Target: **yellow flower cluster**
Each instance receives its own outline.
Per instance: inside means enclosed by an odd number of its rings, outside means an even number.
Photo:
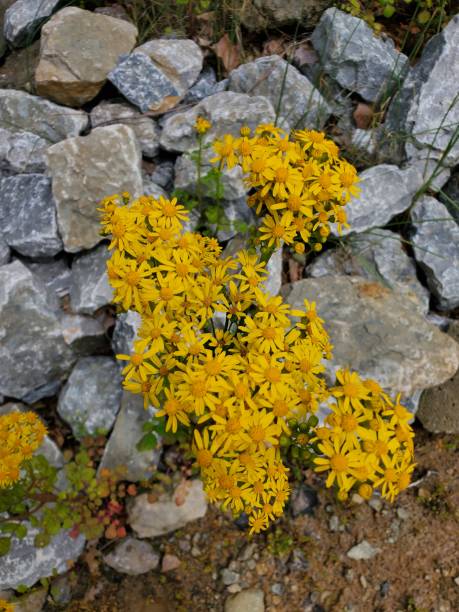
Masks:
[[[8,414],[0,416],[0,488],[8,487],[19,479],[21,466],[23,462],[31,458],[35,450],[41,445],[46,432],[46,428],[34,412],[12,412]]]
[[[336,401],[331,405],[333,411],[326,417],[324,426],[316,429],[314,441],[318,443],[319,450],[322,455],[314,459],[316,472],[328,472],[326,485],[331,486],[335,483],[339,490],[338,496],[342,499],[346,499],[351,488],[355,488],[364,499],[370,499],[374,489],[379,488],[383,497],[391,501],[409,485],[415,465],[413,461],[413,440],[414,434],[409,423],[412,417],[411,413],[400,403],[400,394],[393,402],[383,391],[377,382],[370,379],[362,380],[357,373],[342,369],[336,375],[338,385],[330,390]]]
[[[3,599],[0,599],[0,612],[14,612],[14,605],[10,603]]]
[[[124,370],[124,388],[143,395],[145,407],[150,404],[158,409],[157,415],[166,418],[166,429],[175,432],[180,424],[194,428],[194,450],[208,496],[236,514],[246,511],[254,532],[265,529],[270,519],[281,514],[289,492],[287,470],[280,459],[279,442],[281,434],[290,432],[287,423],[290,417],[301,418],[310,413],[327,397],[326,385],[320,376],[325,367],[320,362],[330,354],[331,346],[313,304],[305,303],[305,311],[294,311],[278,297],[273,297],[264,291],[265,263],[260,263],[256,255],[243,250],[235,257],[223,257],[217,240],[181,231],[187,213],[176,201],[143,197],[130,202],[126,196],[106,198],[102,204],[104,232],[111,235],[112,256],[107,264],[110,283],[114,289],[114,302],[141,313],[142,319],[133,354],[116,356],[128,362]],[[301,322],[292,328],[291,316],[299,317]]]
[[[262,219],[260,241],[266,241],[268,247],[278,247],[284,242],[291,245],[298,252],[304,252],[304,244],[311,244],[314,250],[319,251],[330,233],[330,223],[336,223],[339,232],[343,226],[348,227],[344,205],[359,191],[356,185],[358,181],[356,169],[349,163],[339,158],[339,149],[335,143],[325,138],[324,133],[311,130],[296,131],[292,138],[281,129],[270,124],[257,126],[253,135],[248,127],[243,127],[239,139],[227,134],[213,145],[217,156],[212,161],[219,162],[221,168],[239,165],[246,175],[246,181],[251,190],[248,203]]]

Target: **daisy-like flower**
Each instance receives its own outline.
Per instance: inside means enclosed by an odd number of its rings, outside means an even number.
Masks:
[[[282,243],[291,244],[293,241],[297,232],[296,228],[293,222],[293,216],[290,211],[284,212],[280,218],[276,211],[273,211],[272,215],[268,215],[264,217],[262,226],[260,228],[260,240],[267,241],[268,247],[280,247]]]

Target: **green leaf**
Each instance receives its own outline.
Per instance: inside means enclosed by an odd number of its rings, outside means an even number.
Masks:
[[[24,524],[20,524],[16,526],[15,534],[19,539],[23,539],[27,534],[27,528]]]
[[[395,11],[395,7],[393,6],[387,6],[384,8],[383,15],[386,18],[390,18],[394,15]]]
[[[11,543],[11,538],[2,537],[1,539],[0,537],[0,556],[5,555],[9,552]]]
[[[148,433],[142,437],[140,441],[136,445],[137,450],[141,452],[150,451],[155,449],[157,445],[157,439],[155,433]]]
[[[31,588],[24,584],[21,584],[15,587],[15,591],[16,591],[21,594],[26,593]]]

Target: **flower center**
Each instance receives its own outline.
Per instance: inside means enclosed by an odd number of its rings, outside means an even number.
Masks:
[[[330,460],[330,464],[332,468],[335,472],[343,472],[347,470],[348,466],[348,461],[346,457],[342,454],[338,453],[334,455],[333,455]]]

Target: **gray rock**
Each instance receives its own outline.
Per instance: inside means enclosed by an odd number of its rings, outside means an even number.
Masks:
[[[152,180],[151,176],[143,174],[143,195],[151,196],[156,199],[159,199],[161,196],[167,199],[168,198],[168,194],[161,186],[157,184]]]
[[[243,125],[247,125],[253,129],[260,123],[274,122],[275,114],[271,101],[262,96],[250,96],[228,91],[224,91],[213,95],[203,100],[190,110],[173,114],[164,121],[160,142],[162,147],[168,151],[183,152],[192,150],[197,148],[198,141],[194,126],[197,116],[203,116],[211,122],[211,127],[202,140],[204,144],[211,143],[217,138],[227,133],[238,136]]]
[[[135,26],[128,22],[75,7],[66,7],[53,16],[42,30],[40,53],[40,60],[35,73],[35,81],[38,94],[60,103],[71,106],[79,106],[93,99],[103,87],[108,74],[116,65],[120,56],[131,51],[135,45],[138,32]]]
[[[10,249],[0,234],[0,266],[5,264],[9,262],[10,258]]]
[[[455,15],[440,33],[431,38],[426,45],[419,60],[404,82],[402,88],[389,107],[386,123],[387,127],[393,131],[411,135],[411,139],[405,136],[404,141],[411,142],[419,147],[428,147],[445,154],[443,159],[444,165],[453,166],[459,162],[459,140],[454,135],[459,119],[458,87],[459,73],[459,15]]]
[[[146,451],[138,451],[136,446],[144,434],[142,428],[144,424],[150,420],[154,414],[154,410],[150,407],[145,411],[143,404],[143,400],[141,396],[124,391],[121,400],[121,408],[117,416],[113,430],[106,445],[99,469],[106,468],[112,470],[119,468],[123,468],[123,479],[134,482],[150,479],[156,470],[160,456],[160,444],[154,450]]]
[[[57,259],[44,262],[37,262],[23,261],[24,265],[44,284],[47,289],[48,295],[56,295],[59,299],[69,293],[71,278],[71,272],[67,262],[63,259]]]
[[[183,104],[194,104],[199,102],[203,99],[217,92],[220,86],[217,82],[215,71],[210,66],[206,66],[193,86],[187,92],[183,100]]]
[[[150,177],[151,181],[161,187],[167,191],[171,189],[173,184],[174,176],[174,162],[166,160],[160,162],[156,165],[154,170]]]
[[[171,81],[179,92],[181,97],[185,94],[192,85],[196,82],[203,67],[203,54],[200,47],[191,39],[178,39],[167,38],[151,40],[136,48],[134,52],[143,53],[150,58],[157,68],[161,70]]]
[[[260,589],[245,589],[230,597],[225,602],[225,612],[264,612],[265,608],[264,601],[264,592]]]
[[[86,357],[102,351],[106,352],[109,345],[108,339],[104,325],[99,320],[88,316],[71,314],[64,314],[61,319],[62,334],[65,342],[72,349],[73,353],[79,357]]]
[[[3,174],[32,173],[40,173],[45,171],[45,162],[44,153],[49,144],[46,140],[30,132],[14,132],[0,128],[0,169]]]
[[[0,0],[0,58],[4,55],[7,49],[7,42],[5,38],[3,30],[4,28],[4,19],[5,11],[17,0]]]
[[[90,114],[91,124],[93,128],[116,124],[122,124],[127,125],[133,129],[138,140],[143,154],[147,157],[153,157],[158,154],[159,146],[159,130],[154,120],[141,114],[137,109],[127,104],[115,103],[111,103],[103,101],[92,110]]]
[[[330,0],[249,0],[243,3],[241,11],[241,21],[247,29],[254,31],[260,31],[266,28],[272,28],[301,23],[307,24],[309,27],[315,23],[321,12],[327,8],[331,4]]]
[[[108,554],[103,557],[104,563],[113,569],[117,572],[134,576],[146,573],[157,568],[160,560],[159,554],[155,551],[149,543],[145,541],[141,541],[131,537],[127,537],[122,541]]]
[[[38,40],[31,45],[25,48],[16,50],[14,49],[4,58],[4,62],[0,68],[0,88],[5,89],[22,90],[33,94],[35,90],[34,83],[34,73],[39,60],[39,53],[40,41]]]
[[[378,145],[381,138],[381,130],[379,128],[363,129],[355,129],[352,131],[351,142],[350,144],[353,150],[366,158],[371,160],[375,158],[378,150]]]
[[[133,344],[141,323],[141,318],[140,314],[132,310],[128,311],[117,316],[114,330],[112,338],[112,347],[115,354],[131,354],[133,351]]]
[[[459,370],[451,379],[436,387],[424,391],[421,397],[420,404],[417,415],[424,428],[433,433],[442,433],[459,434]],[[450,326],[448,330],[449,335],[459,342],[459,321],[454,321]]]
[[[12,546],[8,554],[2,557],[2,562],[0,566],[0,589],[15,588],[20,585],[32,586],[42,578],[50,576],[55,573],[60,574],[67,572],[69,568],[68,563],[76,561],[83,550],[86,539],[81,535],[76,538],[71,538],[66,530],[53,537],[50,544],[43,548],[35,548],[33,544],[34,537],[38,533],[37,529],[29,525],[27,536],[21,540],[13,539]]]
[[[43,608],[45,604],[47,597],[48,589],[45,587],[34,589],[34,590],[21,596],[17,601],[15,599],[14,608],[14,612],[40,612]]]
[[[253,212],[248,206],[246,196],[233,200],[223,200],[220,205],[224,216],[217,224],[213,224],[210,220],[209,224],[210,228],[216,235],[220,242],[226,241],[240,234],[246,235],[249,228],[255,224],[255,217]]]
[[[174,84],[162,70],[158,68],[148,56],[140,52],[135,52],[123,57],[107,77],[123,96],[143,112],[155,112],[159,114],[176,106],[180,100],[181,93]]]
[[[420,188],[431,191],[436,192],[440,191],[450,177],[451,173],[450,169],[444,166],[439,159],[441,155],[437,152],[433,152],[430,150],[425,149],[420,151],[416,150],[415,156],[411,158],[405,168],[412,173],[412,179],[414,184],[418,184]],[[410,147],[407,143],[406,148]]]
[[[122,391],[120,374],[117,364],[111,357],[87,357],[79,359],[60,395],[57,408],[59,415],[70,425],[75,436],[80,439],[85,436],[108,432],[113,425],[120,407]]]
[[[141,152],[134,132],[130,127],[119,125],[95,128],[89,136],[70,138],[47,149],[47,160],[48,172],[52,178],[52,187],[57,209],[57,219],[65,250],[71,252],[92,248],[102,240],[100,233],[100,216],[97,208],[103,198],[109,195],[126,191],[134,197],[140,196],[143,188],[141,168]]]
[[[379,553],[381,552],[381,549],[374,547],[368,542],[364,540],[351,548],[347,553],[348,557],[354,560],[367,560],[371,559]]]
[[[396,50],[391,39],[375,35],[371,28],[362,20],[347,13],[334,8],[330,8],[324,12],[311,38],[312,43],[319,56],[324,71],[334,79],[343,87],[353,92],[358,92],[365,100],[374,101],[389,92],[405,74],[408,67],[408,58]]]
[[[221,578],[224,585],[229,586],[229,585],[237,583],[240,579],[240,574],[228,568],[224,568],[221,573]]]
[[[56,207],[52,196],[51,181],[48,177],[40,174],[24,174],[0,179],[0,225],[3,238],[9,246],[23,255],[34,257],[44,257],[56,255],[63,248],[63,244],[58,232],[56,217]]]
[[[2,366],[0,373],[0,394],[20,398],[37,388],[62,378],[68,373],[74,361],[74,356],[64,340],[58,317],[47,299],[46,289],[36,277],[18,260],[0,267],[0,359]],[[22,375],[18,376],[18,364]]]
[[[314,278],[335,275],[356,275],[383,284],[396,292],[405,295],[421,313],[426,314],[429,308],[429,294],[427,290],[417,279],[415,262],[406,254],[400,236],[388,230],[378,229],[372,231],[350,236],[343,246],[334,250],[330,250],[316,258],[306,269],[307,275]]]
[[[334,347],[332,360],[326,363],[329,374],[334,373],[339,367],[350,367],[364,377],[374,378],[386,389],[392,393],[400,392],[409,396],[416,390],[435,386],[451,377],[457,370],[459,363],[459,345],[413,309],[404,296],[400,296],[379,284],[354,276],[330,276],[316,279],[306,279],[283,287],[282,295],[293,308],[301,308],[305,298],[316,302],[319,315],[326,321],[326,328]]]
[[[274,252],[269,261],[267,265],[268,277],[264,284],[265,290],[273,296],[278,295],[282,285],[282,276],[283,262],[282,247]]]
[[[70,292],[71,307],[74,312],[81,314],[92,314],[99,309],[111,303],[113,295],[113,291],[109,284],[106,267],[106,263],[111,255],[106,243],[100,245],[88,253],[85,253],[75,259],[72,266]]]
[[[56,396],[62,386],[61,380],[54,380],[50,382],[40,386],[24,395],[21,399],[27,404],[33,404],[38,401],[42,399]]]
[[[312,83],[294,67],[278,56],[274,55],[260,58],[252,62],[241,65],[230,73],[229,77],[228,90],[248,94],[255,96],[264,96],[271,102],[280,119],[279,125],[285,129],[316,128],[322,127],[331,112],[329,105]]]
[[[443,202],[453,218],[459,225],[459,172],[455,172],[442,190],[438,198]]]
[[[415,231],[412,241],[415,257],[425,272],[428,286],[437,299],[439,307],[444,310],[451,310],[459,306],[459,227],[444,205],[436,199],[429,196],[423,196],[416,203],[411,211],[411,216]]]
[[[203,517],[207,510],[207,502],[201,480],[188,480],[179,484],[171,497],[165,494],[159,500],[152,503],[148,501],[148,494],[142,494],[136,497],[128,511],[128,522],[136,534],[141,538],[157,537],[181,528],[189,522]]]
[[[8,8],[5,13],[4,28],[4,35],[7,41],[14,47],[20,47],[28,45],[36,36],[39,30],[41,25],[46,18],[50,17],[59,4],[60,0],[16,0],[13,5]]]
[[[410,205],[413,197],[423,182],[420,172],[411,168],[400,170],[397,166],[386,164],[381,164],[363,171],[360,175],[360,181],[358,185],[362,192],[356,197],[352,197],[350,202],[345,207],[350,228],[343,228],[342,236],[353,232],[363,232],[369,229],[386,225],[393,217],[405,211]]]
[[[26,131],[31,132],[51,143],[55,143],[67,138],[80,134],[88,126],[88,116],[85,112],[64,107],[25,92],[7,89],[9,90],[0,90],[0,127],[15,132],[21,132]]]

